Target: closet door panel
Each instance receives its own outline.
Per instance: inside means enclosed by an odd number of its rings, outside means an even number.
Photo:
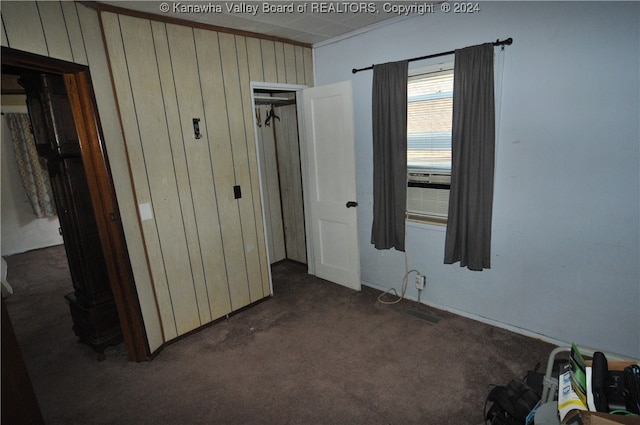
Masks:
[[[185,230],[179,199],[175,172],[165,113],[163,94],[157,70],[156,61],[154,45],[149,21],[124,16],[120,16],[121,28],[139,131],[142,151],[163,260],[178,334],[183,334],[202,325],[198,313],[196,294],[193,285],[194,277],[190,262]]]
[[[174,66],[174,76],[180,120],[182,127],[180,138],[186,157],[188,186],[184,189],[191,192],[198,233],[193,237],[199,244],[198,261],[201,261],[204,273],[204,283],[198,295],[200,303],[206,302],[209,312],[210,320],[219,318],[231,311],[221,229],[216,190],[211,157],[211,136],[207,130],[207,122],[204,109],[203,94],[195,41],[195,34],[192,29],[173,25],[167,25],[172,62],[181,66]],[[193,118],[200,119],[201,138],[197,139],[193,127]]]
[[[202,92],[207,94],[203,98],[205,117],[205,130],[210,136],[209,141],[215,186],[218,203],[218,212],[220,221],[225,263],[228,279],[228,290],[232,311],[249,304],[248,278],[244,253],[242,230],[240,226],[239,206],[234,194],[234,186],[237,185],[234,167],[235,163],[231,145],[230,126],[230,116],[239,112],[230,108],[227,103],[227,89],[224,83],[220,52],[221,41],[216,32],[194,29],[196,43]],[[247,189],[243,187],[243,195]]]
[[[135,192],[136,201],[143,205],[151,205],[151,195],[147,178],[144,154],[142,146],[131,85],[127,68],[127,59],[125,55],[123,41],[121,36],[119,18],[116,14],[104,12],[101,15],[105,41],[108,51],[113,80],[127,149],[127,154]],[[155,295],[165,340],[173,339],[178,335],[176,325],[165,267],[156,222],[151,219],[142,219],[141,224],[150,271],[152,275]]]
[[[260,217],[255,215],[254,202],[254,189],[251,178],[251,162],[249,158],[248,139],[247,130],[245,125],[246,117],[240,81],[241,75],[239,63],[242,57],[246,57],[246,52],[238,49],[237,39],[242,37],[225,34],[220,34],[221,40],[221,54],[223,69],[224,82],[227,92],[227,107],[234,113],[230,115],[230,129],[237,183],[243,188],[242,196],[238,201],[248,280],[248,302],[252,302],[263,298],[262,283],[262,272],[260,264],[260,254],[258,248],[258,228],[257,223],[261,222]],[[255,148],[250,151],[255,158]],[[243,70],[246,76],[246,62]]]
[[[245,142],[248,157],[249,171],[252,195],[253,217],[255,224],[258,261],[256,265],[257,281],[252,281],[250,276],[250,287],[252,298],[256,296],[261,298],[270,294],[269,269],[266,252],[266,245],[263,222],[262,205],[260,195],[260,181],[255,141],[254,122],[253,118],[254,106],[251,99],[250,72],[250,60],[247,38],[236,36],[236,47],[238,54],[238,64],[240,87],[244,120]]]

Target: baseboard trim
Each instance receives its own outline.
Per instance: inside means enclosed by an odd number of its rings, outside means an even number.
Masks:
[[[436,303],[430,302],[425,302],[425,300],[421,300],[420,303],[430,307],[445,311],[473,320],[513,332],[525,336],[533,338],[558,346],[571,346],[570,342],[560,340],[522,328],[501,322],[495,320],[463,311]],[[384,292],[390,288],[385,288],[370,282],[362,281],[362,285]],[[410,296],[406,296],[403,298],[416,302],[418,301],[416,297]]]

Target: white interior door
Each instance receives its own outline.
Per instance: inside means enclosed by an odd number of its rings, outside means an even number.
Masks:
[[[360,290],[360,266],[357,227],[357,216],[352,87],[349,81],[324,86],[309,88],[302,91],[304,139],[308,184],[308,201],[312,247],[312,254],[314,275],[356,290]]]

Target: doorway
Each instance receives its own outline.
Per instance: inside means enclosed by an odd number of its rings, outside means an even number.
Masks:
[[[302,87],[266,86],[254,86],[253,92],[256,144],[259,166],[264,219],[265,223],[268,257],[271,265],[284,261],[291,261],[302,264],[308,265],[302,165],[298,115],[297,91]]]
[[[284,104],[290,101],[292,91],[295,95],[296,105],[297,155],[291,155],[299,161],[300,179],[302,183],[302,197],[307,273],[355,290],[361,290],[358,236],[354,138],[352,89],[350,80],[312,88],[282,84],[252,83],[252,99],[254,106],[258,106],[254,98],[264,96],[262,102],[270,104],[281,97]],[[263,187],[269,165],[261,165],[259,159],[264,224],[269,257],[272,264],[266,206],[270,203],[268,190]],[[265,119],[263,111],[254,115],[258,159],[266,149],[260,146],[257,122]],[[280,183],[280,188],[272,190],[281,194],[290,187]],[[278,163],[274,169],[282,169],[282,164]],[[271,120],[279,121],[271,115]],[[276,107],[273,112],[278,115]]]
[[[125,239],[114,189],[105,146],[101,131],[97,108],[88,67],[81,65],[2,47],[2,72],[29,71],[54,74],[62,77],[67,88],[67,95],[79,140],[82,159],[87,176],[88,196],[87,202],[93,204],[99,241],[102,247],[106,269],[129,359],[133,361],[144,361],[150,359],[150,353]]]

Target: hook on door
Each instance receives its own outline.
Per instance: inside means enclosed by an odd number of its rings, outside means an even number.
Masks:
[[[192,119],[193,125],[194,135],[195,139],[199,139],[202,138],[202,134],[201,134],[199,125],[200,119],[201,118],[194,118]]]

